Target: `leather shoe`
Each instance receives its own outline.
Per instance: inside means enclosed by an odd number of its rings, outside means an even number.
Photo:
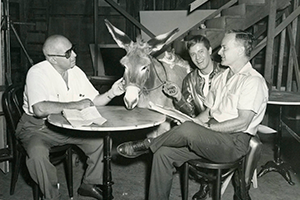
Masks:
[[[247,195],[243,198],[242,199],[241,195],[234,194],[233,199],[236,200],[251,200],[251,198],[248,192],[244,195]]]
[[[79,195],[83,196],[92,197],[99,200],[103,200],[103,192],[100,188],[99,186],[95,185],[91,185],[83,183],[82,183],[77,192],[78,192]]]
[[[123,143],[117,146],[117,150],[118,154],[119,154],[124,157],[129,158],[135,158],[141,155],[149,152],[149,146],[151,142],[151,139],[148,138],[148,139],[137,141],[132,141]]]
[[[206,183],[202,183],[200,186],[200,187],[199,191],[194,194],[192,198],[192,200],[205,200],[207,198],[209,191],[209,185]]]

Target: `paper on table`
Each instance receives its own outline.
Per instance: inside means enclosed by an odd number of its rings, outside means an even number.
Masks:
[[[93,124],[101,125],[107,121],[104,117],[102,117],[95,106],[91,106],[81,110],[73,109],[63,109],[63,115],[73,127],[87,126]]]
[[[163,107],[159,105],[154,104],[153,102],[149,102],[149,109],[159,112],[168,116],[175,119],[179,120],[180,122],[189,121],[193,121],[193,119],[189,116],[175,109]]]

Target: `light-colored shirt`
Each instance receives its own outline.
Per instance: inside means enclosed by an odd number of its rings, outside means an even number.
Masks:
[[[209,91],[210,83],[210,74],[204,75],[199,72],[199,74],[204,80],[203,92],[204,96],[208,96],[207,95]]]
[[[32,106],[37,103],[44,101],[64,102],[77,101],[87,98],[93,100],[99,93],[90,82],[83,71],[79,67],[75,66],[67,71],[68,75],[68,88],[66,83],[62,77],[48,61],[43,61],[31,67],[28,72],[26,78],[26,83],[23,96],[24,100],[23,108],[26,114],[33,116],[33,110]]]
[[[205,105],[210,109],[210,114],[213,118],[219,122],[221,122],[237,118],[238,116],[238,110],[252,110],[255,114],[250,124],[245,132],[254,135],[256,134],[258,125],[260,124],[264,116],[267,104],[268,98],[268,88],[266,84],[265,79],[253,68],[249,61],[239,72],[235,74],[226,82],[228,73],[230,69],[227,69],[213,80],[210,91],[205,101]]]

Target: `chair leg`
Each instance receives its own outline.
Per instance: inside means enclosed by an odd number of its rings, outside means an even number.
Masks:
[[[248,189],[250,189],[246,186],[245,175],[245,160],[244,160],[240,167],[237,169],[234,175],[233,183],[234,189],[234,200],[251,200]]]
[[[217,175],[216,179],[217,178],[215,186],[216,188],[215,193],[216,191],[215,196],[216,197],[212,199],[215,200],[220,200],[221,198],[221,178],[222,176],[221,171],[223,170],[219,169],[217,171]]]
[[[189,165],[186,161],[186,163],[184,163],[183,170],[182,185],[183,185],[182,190],[182,199],[184,200],[188,200],[188,196],[189,182]]]
[[[10,190],[10,195],[13,195],[15,190],[15,186],[17,182],[19,173],[20,172],[22,156],[19,152],[17,152],[15,157],[11,163],[12,167],[11,181]]]
[[[37,183],[34,183],[32,188],[33,190],[33,199],[35,200],[39,200],[40,195],[40,191],[39,187]]]
[[[72,154],[72,150],[71,148],[66,152],[67,154],[67,156],[65,162],[66,170],[65,168],[66,174],[67,183],[69,195],[70,198],[74,197],[73,196],[73,165]]]
[[[253,187],[254,188],[258,188],[257,174],[257,169],[255,169],[253,175],[252,179]]]
[[[241,193],[242,199],[249,200],[248,188],[246,187],[245,172],[245,167],[246,169],[245,164],[246,166],[245,158],[242,163],[242,166],[238,169],[240,174],[240,179],[241,189]]]

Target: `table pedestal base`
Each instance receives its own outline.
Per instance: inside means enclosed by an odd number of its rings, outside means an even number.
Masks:
[[[269,161],[264,165],[263,165],[261,170],[258,175],[258,177],[260,177],[264,175],[269,172],[276,172],[280,173],[283,177],[290,185],[294,185],[295,183],[291,180],[291,176],[290,175],[289,170],[291,167],[287,165],[287,164],[282,161],[278,162],[273,161]]]
[[[112,185],[114,184],[112,180],[111,169],[111,145],[110,132],[107,132],[105,137],[104,138],[104,154],[103,158],[104,166],[104,174],[103,179],[104,185],[103,183],[105,190],[102,192],[104,192],[103,196],[105,200],[111,200],[114,198],[112,194]]]

